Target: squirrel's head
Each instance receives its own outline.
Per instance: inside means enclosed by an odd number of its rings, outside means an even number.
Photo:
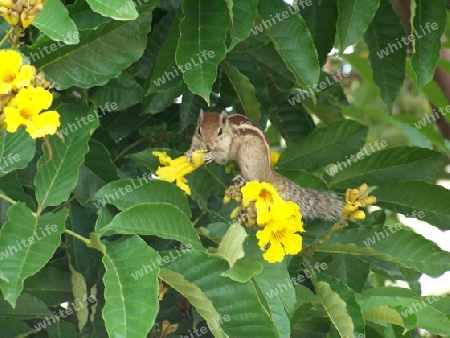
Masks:
[[[231,145],[231,136],[229,132],[225,132],[229,129],[229,116],[227,112],[223,111],[219,114],[215,112],[203,112],[203,110],[200,110],[200,114],[197,126],[195,133],[196,133],[195,137],[197,137],[203,142],[205,149],[209,151],[213,151],[218,145],[222,147],[224,144],[229,142]]]

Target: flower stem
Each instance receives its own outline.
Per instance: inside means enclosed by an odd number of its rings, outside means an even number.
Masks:
[[[0,198],[4,199],[5,200],[14,205],[14,204],[18,203],[2,193],[0,193]]]
[[[66,233],[71,235],[81,241],[87,245],[85,246],[91,247],[91,241],[88,239],[76,233],[71,230],[67,229],[65,229],[65,231]]]
[[[0,42],[0,46],[2,46],[5,42],[11,33],[12,33],[13,29],[12,26],[6,33],[5,35]]]

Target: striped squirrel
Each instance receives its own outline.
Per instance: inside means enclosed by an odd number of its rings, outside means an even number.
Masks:
[[[208,152],[203,159],[208,163],[214,160],[224,166],[229,160],[236,160],[241,170],[241,178],[246,181],[258,180],[271,183],[284,199],[293,201],[299,206],[302,214],[305,219],[319,218],[325,220],[337,220],[341,214],[344,203],[334,196],[328,193],[302,188],[274,171],[270,164],[270,145],[263,131],[251,120],[243,115],[236,114],[230,115],[225,111],[220,113],[210,112],[205,112],[201,110],[196,130],[193,136],[191,146],[185,155],[189,160],[193,151],[205,148]]]

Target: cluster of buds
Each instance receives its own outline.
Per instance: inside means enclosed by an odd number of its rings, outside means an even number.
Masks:
[[[37,14],[43,10],[43,6],[47,0],[0,0],[0,15],[11,25],[17,28],[21,29],[25,29],[29,27],[32,23]]]
[[[256,227],[257,223],[257,210],[255,205],[255,201],[249,203],[249,205],[245,207],[241,205],[236,207],[231,213],[229,218],[235,219],[240,225],[244,225],[250,227]]]
[[[250,202],[249,206],[243,207],[245,206],[240,205],[233,209],[231,213],[230,218],[235,219],[239,224],[248,226],[252,227],[257,225],[257,211],[254,202]],[[226,189],[223,200],[223,204],[228,204],[232,200],[241,203],[242,199],[242,194],[241,190],[242,184],[241,182],[236,182]]]
[[[240,191],[241,185],[239,184],[233,184],[225,190],[223,201],[224,204],[226,204],[233,200],[238,201],[236,202],[240,203],[242,199],[242,195],[241,190]]]
[[[44,71],[40,71],[40,72],[36,74],[36,75],[31,81],[31,85],[35,87],[41,87],[45,89],[49,89],[52,85],[48,80],[47,82]]]
[[[357,189],[347,189],[346,194],[346,204],[343,209],[342,219],[347,220],[360,220],[365,218],[365,214],[363,210],[359,210],[359,208],[363,208],[370,205],[376,203],[376,197],[368,195],[368,186],[364,183]]]

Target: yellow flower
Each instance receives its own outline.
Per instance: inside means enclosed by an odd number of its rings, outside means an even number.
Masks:
[[[17,52],[12,50],[0,50],[0,95],[4,94],[8,94],[11,90],[19,90],[24,87],[28,86],[35,75],[35,68],[30,65],[22,65],[22,59],[21,55]]]
[[[266,226],[264,229],[257,231],[256,236],[259,240],[258,244],[262,250],[267,249],[263,255],[263,258],[270,263],[281,262],[286,254],[293,255],[299,253],[302,248],[302,238],[300,235],[288,230],[287,226],[280,230],[273,230],[270,226]]]
[[[281,197],[278,194],[273,185],[266,182],[250,181],[245,184],[241,189],[242,195],[242,203],[244,207],[248,206],[251,201],[256,201],[255,205],[257,212],[257,224],[262,225],[267,222],[272,218],[270,210],[270,207],[276,203],[282,201]]]
[[[280,156],[280,153],[272,151],[271,150],[270,157],[270,162],[272,167],[274,167],[278,161]]]
[[[46,135],[51,135],[55,134],[57,129],[60,125],[59,116],[58,112],[54,111],[39,112],[46,109],[51,105],[53,98],[50,92],[42,88],[27,87],[19,91],[19,92],[4,109],[6,128],[8,132],[13,133],[17,131],[18,127],[22,125],[26,126],[26,130],[32,138],[42,137]]]
[[[163,298],[165,294],[168,290],[168,289],[159,279],[159,288],[158,299],[159,301],[163,300]]]
[[[199,167],[204,163],[203,157],[204,155],[204,151],[197,151],[193,152],[191,163],[185,156],[181,156],[175,159],[171,159],[165,152],[155,152],[157,151],[151,153],[158,157],[160,162],[164,166],[157,168],[156,174],[159,179],[170,182],[175,182],[177,186],[183,190],[187,195],[191,195],[191,190],[187,184],[187,180],[184,176],[192,172]]]
[[[302,236],[297,232],[304,232],[302,218],[298,205],[291,201],[286,201],[278,194],[273,185],[263,182],[252,181],[247,183],[241,188],[242,196],[242,205],[245,209],[250,205],[255,204],[257,225],[265,227],[257,232],[256,237],[259,239],[258,244],[262,250],[264,250],[263,258],[270,263],[281,262],[286,254],[294,255],[301,251],[302,247]]]

